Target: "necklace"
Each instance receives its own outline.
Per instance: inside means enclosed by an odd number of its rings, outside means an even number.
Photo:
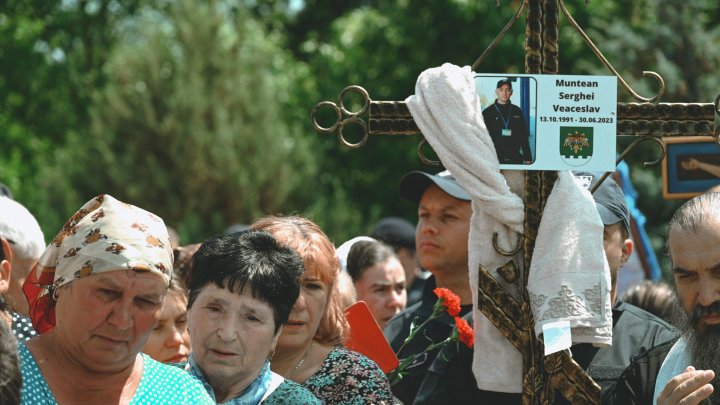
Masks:
[[[314,339],[305,351],[302,357],[299,361],[294,367],[288,374],[288,378],[294,374],[302,365],[306,359],[308,355],[314,344]]]

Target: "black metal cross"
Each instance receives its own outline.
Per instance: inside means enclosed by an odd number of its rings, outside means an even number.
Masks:
[[[479,267],[478,308],[523,355],[523,404],[548,404],[553,402],[557,391],[572,403],[600,403],[600,388],[565,351],[545,356],[543,344],[535,335],[527,290],[528,273],[539,226],[545,204],[557,177],[556,171],[527,171],[525,175],[525,223],[520,245],[513,252],[504,252],[495,245],[497,252],[509,257],[509,263],[495,271],[508,282],[519,284],[522,298],[518,302],[499,284],[488,269]],[[514,16],[488,48],[473,65],[474,70],[497,44],[522,13],[526,12],[525,72],[529,74],[558,74],[558,18],[561,11],[601,61],[617,76],[620,83],[639,103],[617,103],[617,131],[619,136],[632,136],[636,138],[619,156],[618,163],[640,142],[647,140],[657,143],[661,148],[660,158],[645,165],[658,164],[665,155],[664,136],[714,136],[720,143],[720,133],[714,126],[715,115],[720,113],[720,94],[713,103],[657,103],[665,89],[663,79],[654,72],[644,72],[644,76],[657,79],[660,87],[657,95],[647,99],[639,95],[627,84],[573,19],[562,0],[524,0]],[[317,104],[311,114],[314,128],[320,133],[336,133],[341,143],[352,148],[359,148],[366,143],[370,135],[416,135],[420,133],[404,101],[373,101],[366,90],[358,86],[349,86],[340,93],[337,103],[324,101]],[[315,114],[324,107],[334,109],[337,121],[330,127],[321,127]],[[349,111],[344,104],[345,96],[351,93],[359,94],[365,103],[359,111]],[[357,142],[351,142],[344,136],[344,128],[350,125],[360,125],[364,136]],[[422,162],[432,163],[423,153],[424,139],[417,148]],[[523,275],[519,274],[518,267],[523,269]],[[518,261],[521,266],[516,266],[513,259]],[[363,118],[367,113],[368,121]]]

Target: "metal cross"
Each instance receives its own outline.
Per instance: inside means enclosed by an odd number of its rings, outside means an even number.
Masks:
[[[527,171],[525,175],[525,218],[524,231],[519,244],[513,251],[505,252],[493,240],[493,244],[498,253],[511,257],[519,255],[523,272],[521,276],[512,259],[496,271],[506,282],[518,284],[521,297],[518,302],[499,284],[488,269],[479,267],[478,308],[523,355],[523,404],[548,404],[554,402],[556,391],[573,403],[596,404],[600,403],[600,388],[565,351],[545,356],[543,343],[535,337],[527,287],[528,274],[540,221],[546,201],[557,178],[556,171]],[[631,136],[636,138],[618,157],[618,164],[638,144],[647,140],[654,142],[661,148],[660,158],[653,162],[645,162],[646,166],[659,163],[667,151],[661,139],[665,136],[714,136],[720,144],[720,131],[714,128],[715,115],[720,113],[720,94],[713,103],[657,103],[666,88],[662,78],[655,72],[643,72],[643,76],[653,78],[659,82],[659,92],[651,98],[642,97],[633,90],[612,66],[572,17],[562,0],[524,0],[513,17],[487,49],[472,66],[474,71],[500,41],[522,13],[526,12],[525,72],[529,74],[558,74],[558,18],[561,11],[595,54],[618,78],[621,85],[640,103],[617,103],[617,130],[619,136]],[[359,86],[348,86],[339,95],[337,102],[324,101],[317,104],[311,114],[313,127],[320,133],[336,133],[341,143],[352,148],[359,148],[367,142],[369,135],[416,135],[421,134],[404,101],[373,101],[365,89]],[[317,120],[317,113],[326,107],[335,111],[336,120],[331,127],[322,127]],[[349,93],[359,94],[365,100],[360,110],[351,111],[346,108],[344,100]],[[349,142],[343,131],[349,125],[361,126],[363,137],[357,142]],[[423,148],[426,143],[423,139],[418,146],[419,158],[426,163],[436,163],[425,157]],[[369,121],[363,120],[366,113]]]

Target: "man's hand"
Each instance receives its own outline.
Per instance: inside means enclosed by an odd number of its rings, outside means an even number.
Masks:
[[[657,405],[681,404],[686,405],[693,405],[698,404],[713,392],[713,386],[709,383],[716,376],[712,370],[696,370],[693,366],[688,366],[685,372],[671,379],[660,393],[657,399]]]

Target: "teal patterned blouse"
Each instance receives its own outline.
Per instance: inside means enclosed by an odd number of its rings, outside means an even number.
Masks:
[[[214,401],[210,398],[201,384],[183,370],[157,362],[145,354],[141,354],[144,362],[141,380],[136,392],[130,404],[134,405],[175,404],[186,404],[215,405]],[[21,405],[56,405],[57,403],[44,378],[34,358],[23,342],[18,345],[21,365],[21,371],[23,382],[21,394]]]

